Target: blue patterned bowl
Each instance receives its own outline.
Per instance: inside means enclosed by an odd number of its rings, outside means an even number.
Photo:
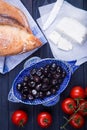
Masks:
[[[74,65],[76,61],[69,62],[69,63],[64,61],[53,59],[55,58],[49,58],[41,59],[38,57],[34,57],[30,59],[25,63],[24,68],[18,75],[15,79],[13,83],[12,88],[9,94],[8,99],[13,102],[20,102],[25,104],[34,105],[42,104],[46,106],[51,106],[56,104],[59,100],[60,95],[66,88],[70,80],[72,73],[79,67]],[[59,89],[55,95],[52,95],[43,99],[36,99],[32,101],[28,100],[24,101],[22,101],[20,93],[18,92],[16,88],[17,84],[23,81],[24,77],[25,76],[29,75],[31,70],[34,68],[35,68],[39,69],[38,68],[46,66],[48,64],[54,63],[54,62],[58,65],[62,67],[66,72],[66,76],[62,83],[63,84],[61,84]]]

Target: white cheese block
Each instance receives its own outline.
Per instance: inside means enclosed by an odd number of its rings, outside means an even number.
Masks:
[[[58,23],[57,28],[58,29],[65,34],[70,37],[78,43],[81,44],[83,43],[85,36],[86,38],[87,32],[87,28],[79,22],[77,20],[70,18],[66,17],[64,18]]]

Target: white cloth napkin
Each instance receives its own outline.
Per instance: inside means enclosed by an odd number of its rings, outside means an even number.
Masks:
[[[77,8],[68,3],[69,2],[64,1],[64,2],[57,15],[55,20],[54,21],[44,32],[43,27],[43,26],[49,16],[51,11],[54,6],[54,2],[53,4],[50,4],[45,6],[39,7],[40,16],[42,16],[38,19],[37,20],[37,21],[39,25],[46,37],[49,42],[49,44],[51,48],[53,55],[55,58],[68,61],[73,60],[79,59],[83,57],[86,57],[87,55],[87,41],[85,41],[85,43],[81,45],[79,44],[75,44],[73,40],[71,39],[70,43],[71,42],[73,46],[73,47],[74,48],[69,51],[64,51],[60,49],[57,48],[55,44],[51,43],[53,42],[49,40],[49,35],[54,31],[57,26],[61,21],[62,20],[64,19],[62,18],[68,18],[73,19],[79,22],[80,23],[87,29],[87,11]],[[87,38],[87,35],[84,36]],[[65,40],[64,42],[66,42]],[[68,28],[68,25],[67,26]]]
[[[21,54],[14,56],[0,57],[0,73],[4,74],[5,73],[9,72],[11,70],[20,63],[26,58],[36,51],[37,49],[34,50],[23,54]],[[20,0],[3,0],[17,7],[22,10],[25,14],[29,22],[29,24],[34,35],[36,35],[39,39],[40,37],[40,39],[44,45],[46,42],[46,40],[42,33],[38,27],[36,23],[33,19],[32,17],[24,6]]]

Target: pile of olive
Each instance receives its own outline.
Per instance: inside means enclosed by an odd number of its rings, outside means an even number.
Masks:
[[[65,70],[54,62],[55,63],[48,64],[44,67],[41,67],[38,69],[35,68],[31,70],[29,75],[25,76],[22,82],[18,83],[16,87],[18,92],[21,94],[22,100],[27,100],[25,99],[32,100],[39,98],[43,99],[43,98],[51,95],[52,94],[56,94],[57,90],[59,89],[60,85],[63,81],[66,75],[66,74]]]

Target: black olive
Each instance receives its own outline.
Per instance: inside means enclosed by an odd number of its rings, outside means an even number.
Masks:
[[[49,72],[47,75],[48,78],[51,78],[52,76],[53,75]]]
[[[33,97],[38,98],[39,98],[39,93],[38,93]]]
[[[50,65],[47,64],[45,67],[49,69],[50,69]]]
[[[29,94],[28,93],[27,97],[29,100],[33,100],[34,99],[33,95]]]
[[[61,77],[64,78],[65,78],[66,74],[65,70],[64,72],[63,70]]]
[[[23,87],[21,83],[18,83],[17,85],[17,89],[20,93]]]
[[[30,77],[26,76],[24,78],[24,82],[28,82],[29,78]]]
[[[59,88],[59,85],[55,85],[55,87],[58,91]]]
[[[22,94],[22,98],[21,96],[22,100],[26,100],[27,99],[27,95],[26,94]]]
[[[44,83],[45,84],[42,84],[41,90],[44,91],[46,91],[50,89],[50,86],[49,85]]]
[[[44,77],[44,75],[41,75],[40,78],[42,81]]]
[[[49,84],[49,79],[47,78],[43,78],[43,83]]]
[[[37,91],[40,91],[42,84],[40,83],[41,84],[37,84],[35,88]]]
[[[44,95],[42,91],[39,92],[39,97],[42,98],[44,97]]]
[[[61,84],[63,80],[61,78],[58,80],[58,84]]]
[[[56,89],[55,88],[51,88],[51,93],[54,94],[56,93]]]
[[[28,86],[24,86],[22,89],[22,90],[25,89],[29,90],[29,87]]]
[[[56,70],[57,66],[57,64],[56,63],[52,63],[50,66],[50,70],[52,71]]]
[[[36,74],[34,77],[34,81],[38,83],[40,82],[40,76],[39,78]]]
[[[34,81],[31,81],[27,84],[32,88],[34,88],[36,84]]]
[[[61,73],[62,72],[62,68],[59,66],[58,65],[56,69],[57,73]]]
[[[23,88],[22,90],[22,94],[23,94],[27,95],[29,92],[28,88]]]
[[[51,81],[52,85],[56,85],[58,82],[58,80],[56,79],[52,79]]]
[[[30,80],[27,85],[30,87],[31,87],[31,85]]]
[[[41,68],[39,69],[43,74],[44,68],[43,67],[39,67]]]
[[[22,86],[25,87],[23,86],[27,86],[27,82],[22,82]]]
[[[55,70],[51,70],[50,72],[52,76],[57,73],[56,72]]]
[[[38,74],[36,75],[40,77],[42,74],[41,70],[37,70],[36,74]]]
[[[28,82],[32,80],[33,80],[33,74],[32,76],[30,73]]]
[[[51,91],[47,91],[46,94],[46,96],[50,96],[51,95]]]
[[[32,89],[29,89],[29,94],[33,93],[32,92]]]
[[[43,73],[45,77],[46,76],[48,75],[48,71],[46,70],[45,69]]]
[[[47,65],[44,69],[44,71],[46,71],[48,73],[50,69]]]
[[[53,74],[53,78],[58,79],[62,76],[58,73],[55,74]]]
[[[30,73],[31,75],[35,75],[37,71],[35,68],[31,70]]]
[[[37,92],[34,88],[32,91],[32,95],[34,96],[37,95]]]

